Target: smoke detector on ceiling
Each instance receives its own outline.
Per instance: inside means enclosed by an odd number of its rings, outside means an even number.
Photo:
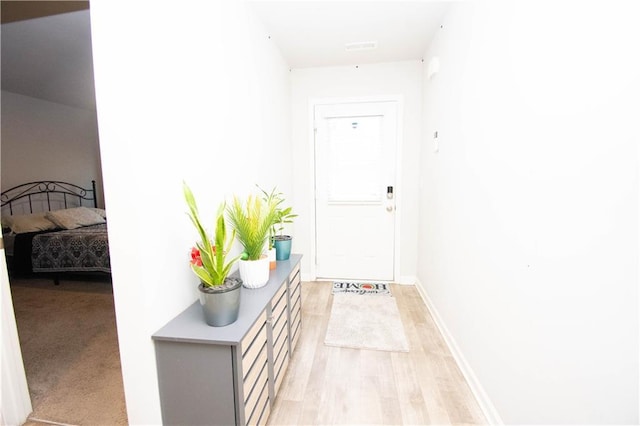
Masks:
[[[377,42],[375,41],[367,41],[365,42],[354,42],[345,44],[345,50],[348,51],[372,50],[377,48]]]

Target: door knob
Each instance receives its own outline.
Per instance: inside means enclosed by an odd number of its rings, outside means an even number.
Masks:
[[[388,212],[392,212],[393,210],[393,206],[387,206],[386,209]]]

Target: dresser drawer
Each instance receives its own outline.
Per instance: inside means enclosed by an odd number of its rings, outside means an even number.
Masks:
[[[277,292],[272,299],[272,308],[274,308],[280,303],[286,303],[286,300],[283,300],[283,296],[285,295],[287,289],[285,285],[282,285],[280,289]]]
[[[289,281],[292,282],[293,282],[297,274],[299,280],[300,263],[298,263],[294,268],[290,274],[289,277]]]
[[[294,309],[293,313],[292,311],[292,316],[293,318],[291,322],[291,331],[292,335],[295,335],[294,331],[298,328],[301,322],[301,313],[300,309]]]
[[[261,418],[264,418],[266,423],[266,417],[262,416],[265,409],[265,405],[269,403],[268,369],[265,365],[264,371],[257,383],[257,385],[253,390],[245,404],[245,416],[248,425],[259,424]]]
[[[244,337],[241,342],[241,348],[243,357],[246,353],[246,352],[251,346],[255,338],[264,326],[266,322],[266,311],[263,311],[259,316],[257,320]]]
[[[257,357],[254,362],[249,369],[244,371],[243,384],[243,390],[245,398],[249,395],[256,385],[256,384],[261,376],[263,369],[268,362],[268,351],[266,343]]]
[[[291,291],[291,304],[293,307],[300,298],[301,298],[301,287],[299,283],[298,285],[292,288]]]
[[[250,333],[243,339],[241,347],[242,347],[242,364],[243,378],[245,377],[260,354],[266,345],[267,341],[267,330],[266,323],[262,322],[259,328],[254,325]],[[266,317],[264,313],[260,318],[259,321],[263,321]],[[255,335],[251,335],[256,327],[258,328]]]
[[[266,425],[270,414],[270,399],[267,397],[264,402],[264,404],[262,407],[262,411],[260,414],[257,409],[254,414],[249,420],[247,424],[249,426]],[[266,393],[268,397],[268,392],[266,392]]]
[[[285,330],[281,335],[279,340],[274,347],[274,360],[275,365],[274,367],[274,371],[277,371],[277,366],[281,364],[282,358],[288,351],[288,336]]]
[[[295,350],[296,345],[301,333],[302,326],[301,325],[301,313],[300,306],[302,300],[298,299],[298,303],[292,312],[291,331],[291,351]]]
[[[278,317],[274,317],[273,324],[273,333],[274,341],[276,338],[280,333],[283,327],[285,327],[287,322],[287,314],[286,309],[282,309],[281,313],[280,311]]]
[[[283,320],[279,329],[275,329],[273,334],[274,338],[274,345],[273,352],[275,358],[280,352],[282,347],[287,344],[288,337],[288,333],[287,320]]]
[[[259,419],[256,423],[256,425],[266,425],[270,414],[270,406],[269,399],[267,399],[262,414]]]
[[[296,349],[295,348],[299,339],[301,332],[301,322],[296,323],[292,328],[292,351]]]
[[[253,388],[248,394],[245,394],[245,413],[247,420],[254,411],[259,402],[263,392],[264,388],[269,388],[268,384],[269,380],[269,368],[265,363],[262,368]]]
[[[296,283],[292,288],[291,293],[291,309],[290,313],[291,317],[291,326],[290,330],[291,336],[291,351],[293,352],[295,348],[301,332],[301,326],[302,314],[301,310],[302,306],[301,287],[301,283],[298,276]]]
[[[301,275],[297,274],[289,281],[289,287],[292,288],[300,284],[301,280],[300,281],[300,276]]]
[[[298,294],[298,297],[294,298],[292,298],[291,305],[291,309],[292,325],[300,316],[301,306],[302,300],[301,302],[301,298]]]
[[[282,352],[280,358],[276,359],[274,370],[275,379],[274,388],[275,394],[277,395],[279,389],[287,370],[288,365],[289,361],[289,356],[288,352],[285,347]]]
[[[275,328],[278,322],[284,319],[286,320],[286,307],[287,305],[286,294],[283,294],[282,297],[277,304],[273,305],[272,312],[272,319]]]

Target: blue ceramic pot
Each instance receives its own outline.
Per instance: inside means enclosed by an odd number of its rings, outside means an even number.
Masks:
[[[279,261],[284,260],[288,260],[290,256],[292,240],[291,236],[285,235],[279,236],[274,236],[274,246],[276,250],[276,260]]]

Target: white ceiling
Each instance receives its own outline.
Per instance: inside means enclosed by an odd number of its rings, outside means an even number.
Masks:
[[[287,1],[252,0],[249,3],[279,48],[291,68],[334,66],[421,59],[433,35],[438,28],[450,2],[422,0],[406,1],[309,1],[303,0]],[[89,10],[74,12],[2,24],[1,30],[2,90],[81,108],[95,109]],[[344,47],[345,43],[375,41],[378,47],[374,50],[347,52]]]
[[[443,17],[450,3],[445,1],[285,1],[252,0],[250,4],[280,49],[291,68],[333,66],[421,59],[433,35],[440,26]],[[377,49],[364,51],[345,51],[345,43],[377,41]]]

